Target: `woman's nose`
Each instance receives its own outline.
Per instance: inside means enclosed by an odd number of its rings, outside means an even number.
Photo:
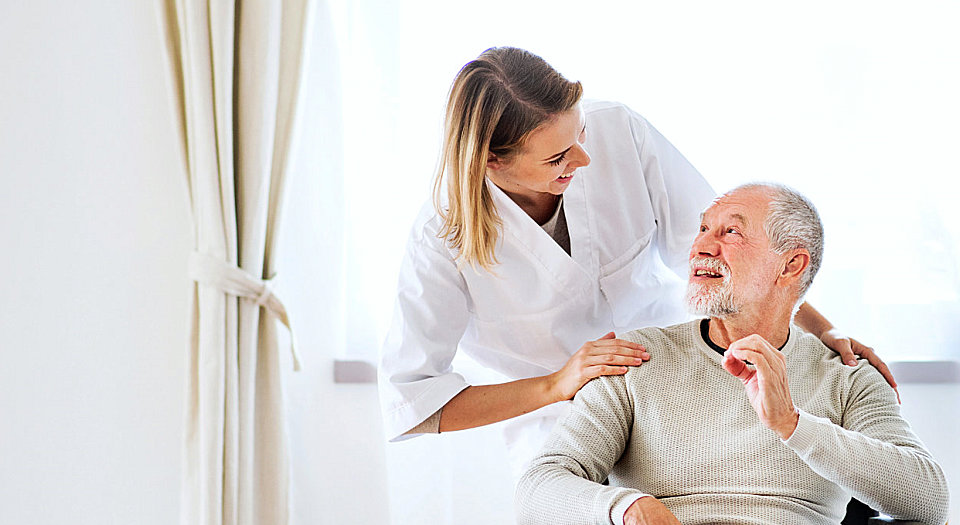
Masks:
[[[574,164],[576,168],[584,167],[590,164],[591,158],[589,154],[582,144],[577,143],[579,144],[575,144],[571,150],[574,154],[574,156],[570,163],[570,164]]]

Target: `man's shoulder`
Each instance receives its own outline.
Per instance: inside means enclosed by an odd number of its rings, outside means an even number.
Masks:
[[[805,367],[815,369],[818,376],[822,376],[826,374],[837,374],[844,375],[846,367],[843,363],[840,355],[829,348],[817,337],[799,328],[795,325],[791,325],[791,330],[797,333],[793,350],[788,358]]]
[[[807,368],[813,368],[814,377],[824,378],[829,377],[835,377],[841,380],[849,386],[852,382],[865,383],[882,383],[886,382],[880,373],[865,359],[860,359],[855,367],[844,364],[840,355],[825,345],[819,338],[792,325],[791,329],[799,331],[793,359],[796,363]]]
[[[629,331],[622,334],[617,334],[619,338],[623,339],[644,345],[662,345],[671,346],[683,344],[690,341],[695,333],[700,319],[663,327],[646,327]]]

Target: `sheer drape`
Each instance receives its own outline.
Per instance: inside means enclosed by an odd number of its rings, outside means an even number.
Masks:
[[[276,319],[289,326],[286,311],[270,286],[276,259],[276,244],[288,156],[299,88],[309,0],[165,0],[165,10],[177,84],[194,226],[195,251],[189,262],[194,285],[191,312],[181,524],[283,524],[288,522],[289,461],[286,442]]]

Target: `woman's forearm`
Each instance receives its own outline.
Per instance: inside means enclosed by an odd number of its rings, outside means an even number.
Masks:
[[[549,375],[492,385],[469,386],[453,398],[443,407],[440,420],[440,432],[446,432],[473,428],[498,422],[525,414],[563,399],[555,393],[553,375]]]
[[[821,314],[805,301],[799,308],[795,317],[796,324],[806,331],[820,338],[823,333],[833,328],[833,325]]]
[[[467,429],[494,423],[522,415],[559,401],[572,399],[585,383],[602,375],[617,375],[626,373],[630,366],[639,366],[650,357],[643,346],[631,341],[617,339],[612,331],[598,339],[587,342],[571,356],[561,369],[549,375],[499,384],[467,387],[445,405],[441,412],[439,428],[440,432]]]

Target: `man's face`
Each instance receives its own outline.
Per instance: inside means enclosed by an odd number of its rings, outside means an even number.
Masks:
[[[761,305],[773,290],[779,270],[779,258],[769,247],[769,242],[763,226],[770,197],[763,188],[752,188],[721,196],[702,215],[700,231],[694,241],[690,254],[690,272],[686,297],[689,310],[695,314],[721,318],[738,313],[749,305]]]

